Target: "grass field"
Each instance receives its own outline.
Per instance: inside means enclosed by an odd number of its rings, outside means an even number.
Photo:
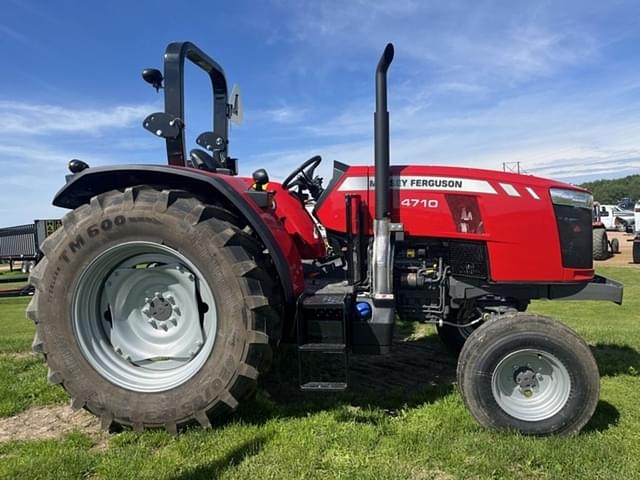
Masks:
[[[0,271],[0,289],[11,289],[16,288],[23,287],[27,285],[26,279],[27,275],[19,271],[10,272],[7,270],[3,271]]]
[[[163,432],[124,432],[106,437],[79,430],[57,439],[0,442],[0,477],[14,479],[63,478],[144,478],[165,479],[210,478],[283,479],[295,478],[448,479],[530,479],[640,479],[640,268],[600,268],[600,273],[625,282],[625,306],[588,302],[535,302],[530,310],[557,317],[575,329],[592,345],[601,373],[601,400],[595,415],[583,433],[574,438],[530,438],[511,433],[485,431],[467,413],[451,380],[455,363],[450,359],[442,363],[439,381],[425,377],[423,386],[390,384],[388,390],[337,396],[292,395],[289,402],[278,401],[296,380],[285,378],[295,371],[285,355],[280,360],[288,374],[270,374],[255,398],[243,405],[237,415],[212,430],[192,429],[174,438]],[[33,407],[67,402],[61,388],[46,385],[46,369],[38,358],[21,352],[28,352],[34,327],[22,315],[28,299],[0,299],[0,416],[30,413]],[[405,326],[410,337],[436,346],[437,340],[431,328]]]

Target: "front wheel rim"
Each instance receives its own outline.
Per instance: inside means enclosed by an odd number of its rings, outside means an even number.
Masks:
[[[215,298],[205,278],[195,265],[181,253],[167,246],[152,242],[135,241],[120,244],[103,251],[82,271],[74,292],[72,310],[73,329],[81,352],[94,369],[111,383],[129,390],[141,392],[157,392],[169,390],[183,384],[200,370],[212,352],[217,330],[217,315]]]
[[[502,359],[495,368],[491,379],[493,396],[499,407],[507,414],[519,420],[533,422],[546,420],[557,414],[566,404],[569,399],[571,391],[571,377],[566,367],[557,357],[547,352],[536,349],[523,349],[511,353]]]

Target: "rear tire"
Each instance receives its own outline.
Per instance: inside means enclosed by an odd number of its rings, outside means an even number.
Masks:
[[[593,260],[605,260],[609,258],[609,253],[607,233],[604,228],[594,228],[593,231]]]
[[[578,433],[587,423],[595,411],[599,394],[599,376],[597,364],[588,346],[576,333],[562,324],[547,317],[527,314],[514,314],[489,321],[481,326],[470,336],[462,350],[457,369],[458,384],[466,406],[475,419],[483,426],[496,429],[512,429],[528,435],[569,435]]]
[[[637,264],[640,263],[640,240],[634,240],[633,245],[633,249],[632,254],[633,258],[633,262]]]
[[[180,426],[196,422],[207,427],[214,416],[235,410],[239,403],[255,390],[259,373],[268,367],[271,357],[268,332],[279,319],[270,299],[273,288],[268,272],[259,266],[260,246],[253,238],[236,227],[231,212],[205,204],[183,192],[142,187],[104,193],[64,216],[63,226],[41,245],[45,256],[29,277],[36,290],[26,315],[37,323],[33,350],[44,354],[49,368],[48,381],[62,385],[72,398],[72,407],[86,409],[101,417],[104,429],[120,424],[137,429],[163,427],[174,434]]]
[[[619,241],[617,238],[613,238],[610,242],[612,255],[613,254],[619,254],[620,252],[620,246]]]

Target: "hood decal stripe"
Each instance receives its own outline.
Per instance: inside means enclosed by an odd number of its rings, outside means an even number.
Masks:
[[[516,188],[512,185],[507,183],[499,183],[501,187],[505,192],[508,195],[514,197],[520,197],[520,194]]]
[[[540,198],[536,192],[530,187],[526,187],[527,192],[535,199],[538,200],[540,200]]]
[[[488,181],[463,178],[432,176],[392,176],[390,179],[390,186],[392,190],[438,190],[476,193],[497,194],[496,191]],[[337,190],[342,191],[361,191],[371,189],[375,189],[375,180],[366,176],[352,176],[345,179]]]

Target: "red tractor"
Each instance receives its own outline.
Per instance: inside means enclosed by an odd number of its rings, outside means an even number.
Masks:
[[[301,388],[306,391],[341,391],[347,387],[348,355],[389,353],[397,317],[435,324],[443,341],[459,354],[458,385],[469,411],[484,427],[516,429],[526,434],[576,434],[592,416],[599,398],[599,371],[589,347],[573,331],[550,318],[524,313],[531,299],[585,299],[622,302],[622,285],[594,274],[592,263],[592,195],[576,186],[540,178],[485,170],[424,165],[390,166],[386,76],[393,57],[393,45],[387,45],[376,69],[375,166],[349,166],[335,161],[333,177],[325,188],[314,172],[322,160],[318,155],[301,164],[281,183],[271,181],[263,168],[250,178],[238,176],[238,163],[228,152],[228,121],[238,113],[238,96],[229,94],[223,69],[192,43],[171,43],[165,53],[164,72],[146,69],[142,76],[159,90],[164,85],[165,112],[151,114],[142,125],[166,141],[168,165],[122,165],[92,168],[77,159],[70,162],[66,185],[56,194],[53,204],[68,209],[61,228],[41,246],[45,256],[30,276],[36,292],[26,312],[38,327],[32,348],[46,356],[49,382],[62,385],[72,398],[72,405],[100,416],[104,427],[119,425],[139,429],[162,427],[173,433],[190,422],[208,426],[214,417],[232,411],[255,390],[258,377],[269,365],[273,350],[281,341],[298,341]],[[185,58],[209,74],[214,94],[213,130],[197,137],[199,147],[185,154],[183,83]],[[311,370],[311,356],[344,360],[342,371]]]

